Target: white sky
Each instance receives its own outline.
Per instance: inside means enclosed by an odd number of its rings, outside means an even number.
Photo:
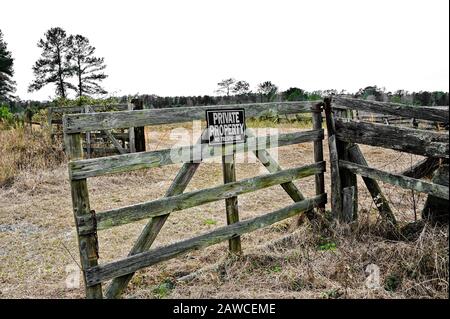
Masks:
[[[40,53],[36,43],[50,27],[60,26],[69,33],[86,35],[97,49],[97,55],[105,58],[109,78],[103,82],[106,89],[116,95],[134,94],[181,95],[212,95],[219,80],[229,77],[248,81],[253,89],[262,81],[270,80],[283,90],[295,85],[308,90],[335,88],[354,91],[367,85],[377,85],[392,90],[400,89],[415,90],[449,90],[449,0],[371,0],[247,1],[243,0],[213,1],[182,0],[140,1],[136,0],[120,1],[78,0],[74,1],[50,0],[29,1],[21,0],[2,0],[0,27],[15,59],[15,79],[17,83],[17,94],[23,99],[47,99],[54,96],[54,87],[50,86],[34,93],[27,93],[27,87],[33,77],[31,68]]]

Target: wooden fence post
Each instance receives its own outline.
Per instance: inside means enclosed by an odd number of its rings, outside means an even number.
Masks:
[[[132,153],[136,152],[135,141],[135,132],[134,127],[129,127],[129,132],[128,130],[129,136],[129,152]],[[134,105],[132,103],[128,103],[128,110],[132,110],[134,109]]]
[[[222,148],[223,153],[222,158],[224,183],[236,182],[235,157],[234,151],[232,154],[225,154],[225,148]],[[238,205],[238,200],[237,196],[236,196],[225,199],[227,222],[228,225],[239,222]],[[237,236],[229,240],[229,249],[231,253],[241,254],[241,243],[240,238],[241,237]]]
[[[49,129],[50,139],[52,143],[53,141],[53,124],[52,126],[53,120],[53,109],[52,107],[48,107],[47,110],[47,121]]]
[[[348,170],[344,168],[340,168],[339,173],[341,180],[341,185],[342,189],[348,188],[352,188],[353,204],[353,208],[347,212],[343,212],[341,221],[350,222],[357,219],[358,207],[358,197],[357,176]],[[338,151],[338,158],[344,160],[349,161],[349,149],[353,144],[337,140],[336,142]],[[347,110],[335,110],[336,114],[341,118],[352,118],[352,109]],[[342,192],[342,196],[344,196],[344,192]]]
[[[336,138],[335,131],[335,125],[331,107],[331,98],[324,98],[324,108],[326,119],[326,123],[328,135],[328,141],[330,157],[331,188],[331,208],[333,216],[340,219],[342,215],[342,189],[340,176],[339,169],[339,158]]]
[[[135,127],[134,129],[135,147],[135,151],[138,152],[142,152],[146,150],[145,135],[145,128],[143,127]],[[130,102],[133,104],[133,110],[142,110],[143,108],[143,100],[139,99],[134,99]]]
[[[90,131],[89,131],[85,133],[86,140],[85,138],[86,146],[86,150],[87,158],[91,158],[91,135]],[[89,106],[87,105],[85,105],[84,110],[85,113],[90,113],[91,111]]]
[[[349,186],[351,187],[347,187],[343,188],[342,193],[343,198],[342,201],[342,207],[343,211],[342,212],[343,220],[346,222],[351,222],[355,217],[356,212],[354,211],[355,207],[354,203],[356,200],[355,196],[356,194],[355,190],[355,186]]]
[[[102,287],[100,283],[89,287],[87,286],[85,273],[86,269],[98,265],[98,243],[96,229],[93,233],[86,235],[78,235],[78,226],[77,229],[77,233],[81,264],[84,275],[86,295],[86,298],[92,299],[97,298],[102,298]],[[90,210],[88,191],[86,179],[82,179],[78,180],[71,180],[71,191],[74,216],[76,221],[78,216],[95,215],[94,211]],[[65,142],[68,156],[70,161],[83,159],[83,153],[81,133],[77,133],[73,134],[65,134]],[[75,222],[76,226],[79,223]]]
[[[312,113],[312,117],[313,129],[316,130],[322,129],[322,111],[323,103],[319,103],[312,107],[311,111]],[[325,189],[324,172],[315,175],[315,187],[316,195],[319,195],[325,193]],[[323,140],[318,140],[314,142],[314,162],[323,162]],[[319,210],[324,211],[325,209],[325,204],[321,204],[317,206]]]

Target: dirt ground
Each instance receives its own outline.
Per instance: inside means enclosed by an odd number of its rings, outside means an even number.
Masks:
[[[313,231],[307,221],[296,228],[292,219],[243,236],[242,241],[243,253],[242,257],[228,256],[226,242],[149,267],[136,273],[124,297],[129,298],[408,298],[448,298],[448,228],[426,227],[415,241],[395,241],[378,236],[375,230],[379,218],[361,179],[359,179],[360,221],[348,236],[331,237]],[[19,173],[13,184],[0,189],[0,298],[81,298],[85,295],[81,278],[79,288],[67,288],[66,281],[79,261],[66,163],[53,170]],[[91,208],[100,211],[159,198],[163,196],[181,165],[173,165],[160,168],[88,179]],[[158,247],[200,234],[226,224],[224,201],[219,201],[172,214],[164,226],[153,247]],[[147,220],[99,232],[100,263],[126,256]],[[278,186],[239,196],[239,213],[242,220],[284,207],[292,202],[281,187]],[[426,195],[380,183],[399,221],[410,222],[419,217]],[[418,161],[420,157],[363,145],[362,150],[371,166],[398,173]],[[284,169],[312,163],[312,143],[278,148],[278,160]],[[208,161],[200,165],[186,192],[223,183],[220,162]],[[174,144],[173,133],[157,128],[148,135],[148,149],[161,149]],[[266,173],[264,167],[249,155],[247,162],[237,164],[237,178],[242,179]],[[372,289],[366,287],[368,264],[375,264],[380,270],[380,287]],[[314,196],[314,177],[294,182],[306,196]],[[329,166],[327,162],[326,185],[329,193]],[[192,278],[182,278],[201,269],[200,273]],[[328,159],[328,146],[324,143],[324,158]],[[280,132],[295,130],[281,127]]]

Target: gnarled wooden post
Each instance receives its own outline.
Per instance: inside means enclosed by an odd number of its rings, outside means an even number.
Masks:
[[[346,207],[343,211],[340,219],[344,222],[350,222],[357,219],[358,207],[358,194],[357,179],[356,175],[344,168],[340,167],[339,174],[341,180],[341,184],[342,190],[349,188],[346,192],[342,191],[343,201],[344,206],[344,198],[345,192],[347,195],[347,200],[345,204],[347,207],[350,203],[348,202],[350,191],[351,189],[351,198],[353,198],[352,204],[353,206],[352,208]],[[336,144],[338,152],[338,158],[341,160],[349,160],[349,148],[354,144],[346,142],[337,139]],[[336,115],[341,118],[351,118],[351,110],[347,109],[335,109]]]
[[[222,154],[223,175],[224,183],[230,183],[236,181],[235,156],[234,152],[231,154]],[[239,222],[238,204],[238,200],[237,196],[236,196],[225,199],[226,211],[227,224],[230,225]],[[230,252],[237,254],[241,254],[241,241],[239,236],[235,236],[229,240],[229,248]],[[222,148],[222,151],[225,152],[225,148]]]
[[[85,272],[88,268],[97,266],[98,262],[98,243],[96,229],[95,229],[89,234],[79,235],[78,226],[77,227],[77,233],[81,264],[84,275],[86,295],[88,299],[102,298],[102,287],[100,283],[92,286],[87,285]],[[86,179],[81,179],[79,180],[70,180],[74,216],[76,225],[78,225],[77,221],[77,217],[84,216],[95,213],[90,210],[90,206]],[[69,160],[78,160],[83,158],[83,153],[81,133],[76,133],[74,134],[65,134],[65,140],[66,148]]]

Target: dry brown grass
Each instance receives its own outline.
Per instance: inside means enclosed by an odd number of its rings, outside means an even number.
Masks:
[[[410,239],[390,240],[360,179],[360,221],[350,227],[336,226],[334,233],[319,232],[306,223],[297,228],[289,220],[243,236],[242,243],[244,254],[238,258],[227,255],[227,242],[196,251],[140,271],[135,275],[125,296],[129,298],[270,298],[448,298],[448,228],[423,227]],[[78,251],[75,234],[66,164],[51,169],[19,171],[10,186],[0,188],[0,298],[79,298],[84,296],[83,287],[68,290],[65,285],[65,267],[78,261]],[[92,209],[99,211],[162,197],[181,165],[174,165],[161,168],[89,179],[88,184]],[[154,248],[203,233],[226,224],[224,202],[219,201],[172,214],[156,240]],[[100,256],[101,263],[125,256],[147,221],[142,221],[99,232]],[[289,196],[278,186],[239,196],[240,218],[247,219],[292,203]],[[412,198],[410,191],[389,185],[381,185],[390,201],[400,223],[412,222],[420,212],[425,196]],[[372,166],[399,173],[420,158],[392,151],[369,147],[361,147]],[[279,162],[286,168],[311,163],[313,157],[310,143],[279,148]],[[209,161],[201,165],[186,191],[222,184],[221,164]],[[381,288],[369,290],[365,285],[366,275],[365,270],[368,264],[376,264],[380,268]],[[149,149],[164,148],[175,143],[162,128],[158,128],[149,139]],[[265,173],[263,166],[252,162],[237,164],[237,178],[241,179]],[[314,195],[314,178],[294,182],[308,196]],[[190,280],[178,280],[201,269],[205,270]],[[326,184],[329,192],[330,179],[327,171]],[[324,158],[328,158],[326,143]]]
[[[0,128],[0,186],[4,184],[11,184],[13,178],[21,172],[26,171],[37,171],[55,167],[64,161],[64,154],[62,150],[61,142],[51,143],[47,131],[35,127],[32,131],[29,127],[25,128],[21,127],[6,129]]]

